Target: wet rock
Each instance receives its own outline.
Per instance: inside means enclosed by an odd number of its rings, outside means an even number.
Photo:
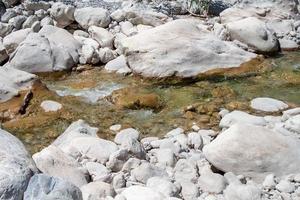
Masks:
[[[36,174],[31,178],[27,188],[24,194],[24,200],[33,200],[42,199],[47,200],[53,199],[74,200],[74,199],[78,200],[82,200],[82,193],[80,189],[71,183],[66,181],[63,179],[46,175],[44,174]]]
[[[57,71],[68,70],[72,68],[78,61],[79,56],[78,51],[81,45],[76,41],[72,35],[65,30],[53,26],[47,25],[42,28],[38,33],[33,33],[29,34],[26,38],[18,47],[15,52],[12,56],[10,62],[10,67],[19,69],[30,72],[42,72]]]
[[[102,48],[106,47],[113,48],[114,36],[112,33],[105,29],[100,27],[94,26],[92,26],[88,28],[88,31],[91,37],[99,43]]]
[[[114,20],[118,22],[124,21],[125,19],[125,12],[123,10],[119,9],[111,13],[110,17]]]
[[[39,152],[33,155],[33,159],[35,162],[38,169],[45,174],[51,176],[59,177],[72,183],[78,187],[79,187],[88,183],[87,175],[86,171],[84,171],[76,160],[66,154],[61,150],[57,147],[51,145]]]
[[[53,4],[50,10],[50,14],[52,18],[56,21],[56,26],[63,28],[71,24],[74,20],[74,15],[75,9],[74,7],[70,5],[66,5],[60,2],[58,2]]]
[[[262,117],[251,115],[242,111],[241,111],[236,110],[224,116],[220,122],[219,126],[222,128],[227,128],[235,124],[245,123],[259,126],[263,126],[266,125],[266,122],[264,118]]]
[[[86,7],[86,8],[75,9],[74,17],[76,21],[82,28],[87,29],[91,26],[97,26],[105,28],[108,27],[108,26],[111,21],[108,11],[102,8],[98,8]]]
[[[30,89],[33,83],[37,78],[35,75],[15,69],[6,67],[0,67],[0,102],[4,102],[18,95],[20,90],[26,90]]]
[[[289,108],[288,107],[288,105],[281,101],[275,99],[269,98],[265,98],[261,97],[263,98],[256,98],[251,101],[251,107],[254,109],[267,112],[275,112]]]
[[[271,53],[279,51],[279,44],[276,38],[271,32],[271,31],[267,29],[266,24],[258,19],[253,17],[249,17],[251,18],[248,18],[226,24],[226,26],[229,32],[230,36],[232,40],[237,40],[246,44],[251,48],[252,48],[256,51],[262,53]]]
[[[146,181],[152,177],[157,177],[155,176],[162,177],[166,177],[168,176],[166,172],[162,169],[149,163],[145,162],[139,166],[131,171],[131,174],[133,178],[137,181],[145,184],[146,183],[148,182]]]
[[[153,190],[147,187],[139,186],[132,186],[130,187],[125,189],[121,194],[126,200],[137,200],[135,199],[144,200],[164,200],[165,198],[165,196],[160,193]]]
[[[108,197],[113,197],[115,196],[115,192],[113,188],[110,184],[97,181],[99,182],[92,182],[88,184],[81,187],[82,194],[83,198],[83,200],[95,200]]]
[[[3,44],[8,54],[11,54],[16,50],[20,43],[24,41],[29,34],[30,32],[31,34],[31,29],[27,28],[28,29],[25,29],[13,32],[5,37],[3,39]]]
[[[40,106],[42,107],[45,112],[55,112],[61,109],[62,109],[62,105],[59,103],[54,101],[48,100],[47,101],[43,101]]]
[[[227,130],[223,132],[214,140],[210,144],[205,146],[203,150],[205,156],[212,165],[224,172],[233,172],[237,174],[240,174],[251,177],[256,180],[262,181],[265,177],[267,175],[272,173],[277,176],[282,176],[294,173],[299,173],[299,168],[295,166],[300,162],[299,158],[300,152],[297,147],[300,144],[298,140],[291,136],[286,136],[263,127],[243,124],[235,124]]]
[[[105,66],[105,69],[110,72],[115,72],[119,74],[127,74],[131,73],[131,69],[128,67],[125,56],[124,55],[120,55],[122,56],[119,56],[113,60],[109,61]]]
[[[1,156],[0,169],[0,174],[1,178],[0,183],[0,198],[4,200],[23,200],[23,194],[27,187],[29,181],[31,177],[37,170],[29,154],[26,150],[23,144],[15,137],[9,133],[1,129],[0,130],[0,143],[1,147],[0,152]]]
[[[144,91],[141,90],[137,88],[123,88],[125,89],[120,89],[113,92],[110,98],[111,100],[117,107],[125,109],[139,109],[144,108],[159,109],[161,106],[160,98],[157,94]]]
[[[191,20],[175,20],[164,25],[141,32],[134,36],[121,40],[121,48],[126,56],[128,64],[134,73],[147,77],[168,77],[172,76],[181,77],[195,77],[202,74],[209,73],[211,76],[215,72],[224,73],[230,71],[230,69],[242,69],[242,64],[251,61],[257,57],[255,54],[247,52],[235,46],[234,43],[222,41],[206,30],[197,27],[197,21]],[[183,48],[176,48],[180,46]]]

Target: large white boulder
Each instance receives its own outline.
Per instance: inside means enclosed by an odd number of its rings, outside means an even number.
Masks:
[[[30,28],[26,28],[28,29],[24,29],[13,32],[5,37],[3,39],[3,44],[8,54],[10,54],[14,52],[20,43],[24,41],[29,34],[30,33],[32,32]]]
[[[37,78],[35,75],[22,71],[15,69],[7,67],[0,67],[0,103],[6,101],[19,94],[19,91],[23,90],[27,90],[30,89],[33,83]]]
[[[0,152],[1,157],[0,162],[0,199],[7,200],[23,200],[23,194],[27,187],[29,181],[32,175],[37,171],[29,154],[26,150],[23,144],[15,137],[9,133],[1,129],[0,130],[0,143],[1,147]]]
[[[24,71],[31,72],[46,72],[67,70],[71,69],[74,65],[78,63],[79,56],[78,53],[78,49],[80,49],[81,45],[72,35],[65,30],[60,28],[49,25],[42,27],[39,33],[33,33],[29,34],[25,40],[20,44],[10,59],[10,67],[20,69]]]
[[[121,40],[121,49],[127,57],[127,61],[130,68],[136,73],[146,77],[168,77],[172,76],[183,77],[194,77],[206,73],[211,75],[215,73],[222,74],[222,72],[229,71],[239,67],[243,64],[257,58],[257,55],[243,50],[233,44],[234,43],[222,41],[208,31],[198,26],[199,24],[197,20],[181,19],[183,20],[175,20],[166,24],[147,30],[143,31],[136,35]]]
[[[80,8],[75,10],[74,17],[76,21],[82,28],[87,29],[91,26],[93,26],[93,25],[105,28],[108,26],[111,21],[110,16],[108,11],[102,8],[97,8],[87,7],[85,8]]]
[[[226,24],[227,29],[229,33],[231,40],[237,40],[246,44],[251,48],[256,51],[260,53],[273,53],[279,51],[279,43],[277,39],[268,28],[267,29],[266,23],[254,17],[250,17],[248,18]]]
[[[295,173],[299,173],[300,155],[300,148],[299,150],[300,141],[294,137],[290,136],[285,136],[279,133],[263,127],[244,124],[235,124],[227,130],[223,132],[211,143],[205,146],[203,150],[205,156],[212,165],[218,169],[225,172],[232,172],[236,174],[240,174],[254,178],[255,180],[262,181],[266,175],[273,173],[277,176],[282,176]]]

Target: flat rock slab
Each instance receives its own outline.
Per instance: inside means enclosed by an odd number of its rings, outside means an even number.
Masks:
[[[296,174],[300,172],[300,151],[299,147],[300,143],[299,139],[291,136],[286,136],[263,127],[243,124],[235,124],[221,134],[211,143],[204,147],[204,155],[211,164],[218,169],[224,172],[232,172],[236,174],[240,174],[251,177],[257,181],[261,181],[269,174],[273,174],[279,177],[290,174]]]
[[[256,59],[258,55],[243,50],[235,45],[231,42],[222,41],[202,26],[200,28],[198,20],[179,19],[151,29],[143,31],[136,35],[121,40],[121,49],[127,57],[128,64],[135,74],[139,74],[145,77],[156,77],[160,78],[173,76],[185,78],[208,74],[223,74],[230,70],[242,69],[242,65]]]

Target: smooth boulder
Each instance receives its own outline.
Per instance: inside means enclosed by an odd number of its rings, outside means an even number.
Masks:
[[[300,143],[299,139],[292,136],[285,136],[279,133],[263,127],[244,124],[235,124],[225,131],[221,133],[218,137],[209,144],[204,147],[203,151],[206,158],[214,167],[224,172],[232,172],[236,174],[240,174],[254,178],[256,180],[263,181],[266,175],[273,174],[280,177],[286,175],[300,172],[299,166],[300,162],[300,151],[299,147]]]
[[[215,36],[210,32],[198,26],[199,22],[196,20],[181,19],[175,20],[160,26],[147,30],[143,31],[138,34],[121,40],[120,48],[126,56],[128,64],[135,74],[139,74],[145,77],[167,77],[174,76],[187,78],[203,75],[223,74],[232,70],[241,69],[243,64],[251,61],[257,58],[256,54],[244,51],[230,42],[222,41]]]
[[[87,7],[85,8],[80,8],[75,10],[74,15],[75,20],[82,28],[87,29],[91,26],[97,26],[105,28],[110,24],[111,20],[108,11],[102,8],[97,8]]]

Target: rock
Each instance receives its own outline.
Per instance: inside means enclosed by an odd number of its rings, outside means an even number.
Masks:
[[[34,15],[32,15],[30,16],[26,19],[22,25],[22,29],[31,28],[34,23],[38,21],[39,21],[38,17]]]
[[[161,165],[162,166],[167,166],[174,167],[176,160],[175,155],[172,149],[165,148],[163,149],[155,149],[151,150],[151,152],[155,157],[157,161],[157,163]]]
[[[192,163],[185,159],[180,159],[176,164],[174,170],[175,171],[174,174],[175,180],[180,183],[185,182],[191,182],[195,183],[198,179],[199,175],[198,176],[197,168],[196,164]]]
[[[3,44],[2,39],[0,39],[0,64],[1,64],[8,60],[9,57]]]
[[[285,121],[292,117],[292,116],[296,116],[296,115],[300,114],[300,107],[296,108],[290,109],[289,110],[283,111],[282,120]]]
[[[130,187],[125,189],[121,194],[127,200],[163,200],[166,198],[160,193],[156,192],[153,190],[147,187],[139,186],[132,186]]]
[[[105,64],[114,59],[115,59],[117,55],[116,54],[114,51],[107,47],[103,47],[105,48],[101,48],[99,51],[99,56],[102,63]]]
[[[36,174],[31,178],[27,188],[24,194],[24,200],[35,200],[42,199],[47,200],[53,199],[74,200],[74,199],[78,200],[82,200],[82,193],[80,189],[71,183],[68,182],[60,178],[44,175],[46,174]]]
[[[88,28],[88,31],[91,37],[99,43],[102,48],[106,47],[113,48],[114,36],[112,33],[103,28],[95,26],[92,26]]]
[[[51,6],[51,4],[45,1],[37,1],[39,2],[31,1],[25,1],[23,4],[26,10],[35,11],[42,10],[47,11]]]
[[[158,78],[174,76],[187,78],[188,77],[194,77],[206,75],[212,75],[216,72],[225,73],[233,69],[242,71],[244,64],[251,61],[257,57],[257,55],[245,51],[237,47],[231,42],[222,41],[213,34],[207,31],[197,27],[198,21],[183,19],[181,20],[175,20],[155,28],[143,31],[135,35],[121,40],[120,48],[124,53],[126,55],[128,64],[134,73],[147,77],[160,77]],[[183,48],[176,48],[179,46]]]
[[[0,37],[4,37],[12,32],[13,28],[14,27],[10,24],[0,22]]]
[[[271,32],[272,31],[268,30],[265,23],[254,17],[249,17],[251,18],[241,19],[243,20],[228,23],[226,26],[229,32],[230,36],[232,40],[237,40],[246,44],[251,48],[260,53],[271,53],[279,51],[279,44],[276,38]]]
[[[122,33],[123,33],[127,36],[132,36],[136,34],[137,34],[138,30],[137,31],[137,27],[136,27],[131,23],[128,21],[124,21],[126,22],[121,22],[120,25]]]
[[[200,134],[195,132],[192,132],[188,134],[188,144],[190,148],[194,148],[195,150],[200,149],[202,149],[203,145],[203,140]]]
[[[176,185],[169,180],[165,178],[157,177],[153,177],[149,179],[148,180],[146,186],[151,189],[162,194],[167,197],[175,197],[179,195],[181,189],[179,185]]]
[[[261,190],[257,187],[253,185],[232,184],[231,184],[224,190],[224,195],[226,200],[260,200],[261,198]]]
[[[266,98],[262,97],[263,98],[256,98],[251,101],[251,108],[261,111],[268,112],[275,112],[289,108],[288,107],[288,105],[281,101],[274,99],[270,98]]]
[[[119,74],[127,74],[131,73],[131,69],[128,67],[125,56],[123,55],[121,55],[116,58],[110,61],[105,65],[105,69],[110,72],[115,72]]]
[[[95,200],[104,198],[110,196],[110,197],[114,197],[115,196],[115,192],[113,188],[110,184],[102,182],[92,182],[88,184],[81,187],[82,194],[83,198],[83,200]]]
[[[117,10],[115,10],[115,11],[111,13],[110,17],[114,20],[118,22],[124,21],[125,19],[125,12],[123,10],[119,9]]]
[[[151,164],[146,162],[144,162],[139,166],[131,171],[131,174],[134,179],[139,182],[146,184],[148,179],[152,177],[157,177],[155,176],[162,177],[167,177],[167,172],[162,169]]]
[[[98,8],[86,7],[86,8],[75,9],[74,17],[76,21],[82,28],[87,29],[91,26],[97,26],[105,28],[108,27],[108,26],[111,21],[108,11],[102,8]]]
[[[37,78],[35,75],[15,69],[7,67],[0,67],[0,102],[4,102],[18,95],[20,90],[26,90],[30,89],[32,85]]]
[[[26,150],[23,144],[15,137],[9,133],[1,129],[0,130],[0,143],[1,147],[0,152],[1,157],[0,168],[0,198],[4,200],[23,200],[23,194],[27,187],[29,181],[32,175],[37,171],[33,162],[29,154]]]
[[[17,12],[16,14],[15,10],[11,9],[7,9],[5,13],[1,16],[1,22],[8,23],[10,19],[11,19],[17,16]]]
[[[54,25],[54,22],[52,18],[47,16],[48,17],[43,18],[41,21],[41,27],[49,25]]]
[[[284,124],[284,128],[285,128],[290,131],[293,132],[300,134],[300,114],[295,116],[294,116],[288,119]]]
[[[79,60],[81,64],[96,64],[100,62],[100,58],[98,50],[100,46],[96,41],[90,38],[85,38],[87,39],[83,39],[82,43],[83,43],[82,47],[80,53],[79,51],[80,56]],[[76,38],[78,41],[78,36]]]
[[[28,28],[28,29],[19,30],[12,33],[3,38],[3,44],[8,54],[12,54],[17,48],[19,44],[25,40],[27,36],[31,33],[31,29]]]
[[[110,141],[95,137],[79,137],[72,140],[71,140],[70,144],[63,148],[64,151],[73,157],[77,160],[82,161],[89,161],[98,162],[102,164],[105,164],[108,160],[110,155],[118,150],[118,148],[116,144]]]
[[[228,128],[233,125],[236,124],[244,123],[249,124],[260,126],[262,126],[266,125],[266,122],[264,118],[262,117],[251,115],[242,111],[235,110],[224,116],[220,122],[219,126],[222,128]]]
[[[126,149],[119,149],[119,150],[115,152],[110,155],[109,160],[106,164],[106,166],[110,169],[115,172],[122,170],[123,166],[130,157],[131,156],[129,151]]]
[[[56,21],[57,24],[55,25],[61,28],[63,28],[71,24],[74,20],[74,15],[75,9],[74,7],[70,5],[66,5],[60,2],[58,2],[53,4],[50,10],[50,14],[52,18]]]
[[[35,162],[38,169],[45,174],[51,176],[59,177],[72,183],[78,187],[79,187],[88,183],[88,179],[87,178],[86,173],[76,161],[76,160],[66,154],[57,147],[51,145],[41,151],[33,155],[33,159]]]
[[[196,184],[189,182],[182,182],[180,183],[182,188],[181,192],[183,199],[188,200],[192,200],[197,199],[200,195],[200,193],[199,189]]]
[[[48,100],[47,101],[43,101],[40,106],[42,107],[45,112],[55,112],[61,109],[62,109],[62,105],[59,103],[54,101]]]
[[[295,191],[295,188],[294,184],[293,184],[290,182],[286,180],[282,180],[276,185],[276,189],[280,191],[281,192],[287,193],[291,193]]]
[[[33,24],[31,28],[33,32],[39,32],[41,28],[41,24],[40,21],[38,21],[34,23]]]
[[[276,185],[275,178],[274,174],[269,174],[271,175],[267,175],[265,178],[265,179],[262,184],[265,189],[274,189]]]
[[[112,182],[113,187],[115,191],[120,189],[126,187],[126,182],[125,178],[124,173],[120,172],[121,173],[116,174],[113,179]]]
[[[214,173],[209,169],[206,169],[201,171],[201,175],[198,181],[198,184],[201,190],[205,192],[212,193],[216,193],[216,194],[220,193],[225,189],[226,185],[226,181],[224,177],[222,175]]]
[[[204,147],[203,151],[206,158],[214,167],[224,172],[232,172],[236,174],[240,174],[251,177],[255,180],[262,181],[265,177],[267,175],[272,173],[278,177],[294,173],[299,173],[298,163],[300,163],[300,150],[298,150],[299,141],[291,136],[286,136],[263,127],[244,124],[235,124],[225,131],[221,133],[218,137],[209,144]]]
[[[89,173],[93,182],[99,181],[106,182],[110,182],[112,178],[111,175],[110,171],[103,165],[99,163],[93,162],[87,162],[85,165],[85,167]]]
[[[74,65],[78,63],[78,50],[81,46],[79,42],[76,41],[72,35],[65,30],[54,26],[47,25],[42,28],[38,33],[33,33],[29,34],[25,40],[20,44],[14,53],[11,57],[10,64],[11,67],[29,72],[48,72],[55,71],[70,70]]]
[[[13,27],[17,30],[21,29],[23,25],[23,24],[26,20],[28,18],[22,15],[19,15],[15,17],[11,19],[10,19],[8,23],[13,25]]]
[[[176,128],[168,132],[164,137],[169,138],[171,138],[179,135],[184,133],[184,130],[183,129],[179,127],[180,128]]]
[[[7,8],[11,7],[15,5],[21,1],[17,0],[2,0],[3,3],[6,7]]]
[[[117,144],[121,145],[125,140],[129,140],[133,139],[138,140],[140,135],[140,133],[136,130],[132,128],[127,128],[122,130],[118,133],[117,134],[115,137],[114,142]]]

